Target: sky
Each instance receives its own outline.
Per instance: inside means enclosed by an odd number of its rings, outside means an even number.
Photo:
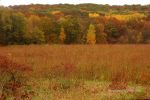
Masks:
[[[1,4],[2,5],[6,6],[13,5],[21,5],[26,4],[24,5],[28,4],[32,4],[30,3],[35,4],[58,4],[62,3],[62,4],[66,3],[71,4],[88,3],[104,4],[116,5],[120,5],[129,4],[129,5],[134,4],[138,4],[145,5],[150,4],[150,0],[0,0]]]

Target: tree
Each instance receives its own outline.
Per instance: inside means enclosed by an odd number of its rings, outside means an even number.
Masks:
[[[62,26],[61,31],[59,37],[59,38],[61,42],[61,43],[65,43],[64,42],[66,38],[66,34],[63,27]]]
[[[111,43],[116,43],[117,42],[117,38],[120,36],[120,32],[119,34],[118,30],[113,24],[109,23],[105,26],[105,31],[108,35],[108,42]]]
[[[91,24],[90,20],[91,21],[88,17],[80,17],[82,18],[78,18],[80,27],[80,34],[78,36],[78,43],[85,44],[86,42],[87,30],[89,27],[90,22]]]
[[[136,43],[142,43],[143,41],[143,36],[142,32],[138,32],[136,35]]]
[[[49,38],[49,39],[48,43],[53,44],[55,44],[59,42],[58,39],[58,37],[56,33],[50,33]]]
[[[24,44],[25,40],[24,39],[24,35],[27,31],[27,21],[25,17],[22,13],[13,13],[11,16],[11,25],[12,23],[11,30],[11,34],[10,32],[8,36],[9,42],[9,44]]]
[[[143,41],[143,36],[142,32],[136,31],[138,30],[130,29],[128,31],[129,43],[142,43]]]
[[[120,21],[115,18],[110,18],[106,24],[105,27],[105,33],[107,33],[108,37],[108,42],[111,43],[117,43],[118,42],[120,37],[125,34],[126,34],[127,29],[125,23]]]
[[[87,35],[87,43],[90,44],[95,44],[96,42],[96,36],[95,31],[96,33],[95,28],[96,27],[92,24],[90,24]]]
[[[61,21],[61,25],[64,27],[66,33],[66,37],[65,42],[67,44],[73,44],[78,43],[78,34],[79,36],[81,29],[80,31],[80,26],[78,21],[77,18],[69,17]]]
[[[26,44],[41,44],[45,42],[45,37],[43,32],[37,28],[35,28],[31,31],[33,32],[29,32],[24,35],[24,36],[26,40]]]
[[[97,27],[98,31],[96,33],[96,42],[99,43],[107,43],[107,35],[104,31],[104,25],[102,24],[98,24]]]
[[[38,28],[40,28],[40,24],[41,20],[40,20],[39,16],[33,15],[31,15],[28,20],[28,31],[31,32],[36,28],[40,29]]]
[[[55,40],[53,39],[57,39],[56,36],[57,38],[56,32],[57,26],[54,20],[55,19],[52,19],[48,17],[42,17],[40,21],[40,29],[44,32],[45,38],[46,43],[52,43],[56,41],[58,40],[53,41]]]
[[[47,17],[42,17],[39,23],[40,23],[40,28],[44,33],[46,36],[50,34],[54,29],[53,24],[51,18]]]
[[[140,31],[144,24],[142,20],[142,18],[139,18],[134,16],[134,17],[129,19],[126,23],[128,27],[128,28],[138,30]]]
[[[33,43],[34,44],[40,44],[45,42],[45,38],[44,33],[40,28],[40,21],[41,21],[39,17],[34,15],[30,16],[30,18],[28,20],[28,31],[24,36],[26,40],[26,43],[29,44]]]
[[[107,43],[107,34],[103,32],[104,33],[100,33],[99,36],[99,40],[98,38],[99,43],[104,43],[102,44]]]
[[[98,18],[100,15],[97,13],[89,13],[89,18]]]
[[[145,40],[143,40],[144,42],[145,43],[150,43],[150,21],[146,21],[144,24],[144,26],[142,30],[143,35],[143,39]]]
[[[120,36],[119,40],[117,41],[122,44],[126,44],[129,43],[129,39],[128,34],[127,34]]]
[[[8,37],[11,32],[12,25],[12,21],[10,17],[11,15],[11,11],[5,8],[1,7],[0,8],[0,44],[6,45],[6,43],[7,45],[9,40]]]

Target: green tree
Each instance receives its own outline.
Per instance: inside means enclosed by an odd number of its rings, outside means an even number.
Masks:
[[[0,44],[6,45],[6,43],[7,45],[9,40],[8,37],[11,32],[12,25],[12,21],[10,17],[11,15],[11,11],[5,8],[1,7],[0,8]]]
[[[24,35],[27,31],[27,21],[25,17],[22,13],[13,13],[11,16],[11,25],[12,23],[11,30],[11,34],[10,32],[8,36],[9,42],[9,44],[24,44],[25,40],[24,39]]]
[[[60,28],[59,24],[54,18],[50,17],[41,17],[40,24],[40,29],[44,32],[45,38],[46,43],[58,43],[59,38],[58,37],[60,33]]]
[[[92,24],[90,24],[87,35],[87,39],[86,37],[87,41],[87,43],[90,44],[95,44],[96,42],[96,36],[95,31],[96,33],[95,28],[96,27]]]
[[[35,28],[31,31],[33,32],[29,32],[24,35],[24,36],[26,40],[26,44],[41,44],[45,42],[45,37],[43,32],[37,28]]]
[[[66,32],[66,36],[65,43],[68,44],[73,44],[78,43],[78,34],[79,36],[81,29],[80,31],[80,26],[78,20],[76,18],[70,17],[68,18],[67,18],[61,21],[61,25],[64,26],[65,32]]]
[[[28,22],[28,31],[24,36],[26,40],[26,43],[29,44],[33,43],[34,44],[40,44],[45,42],[45,37],[44,33],[40,28],[40,21],[41,21],[39,17],[34,15],[33,15],[29,17]]]
[[[49,35],[54,29],[53,24],[51,18],[47,17],[42,17],[39,23],[40,23],[40,28],[44,33],[45,35]]]

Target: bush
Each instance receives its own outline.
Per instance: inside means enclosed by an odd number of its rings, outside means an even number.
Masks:
[[[0,76],[1,74],[0,79],[0,85],[1,95],[0,100],[5,100],[9,98],[9,97],[13,97],[13,98],[18,100],[19,99],[25,94],[22,93],[26,93],[22,89],[27,83],[27,78],[28,80],[27,73],[28,75],[30,71],[31,71],[33,70],[25,65],[16,63],[8,59],[7,57],[3,56],[0,55]]]

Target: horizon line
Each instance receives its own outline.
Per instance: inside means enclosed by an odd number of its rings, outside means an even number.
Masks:
[[[77,4],[69,3],[60,3],[50,4],[46,3],[48,4],[44,3],[46,4],[42,3],[30,3],[28,4],[18,4],[10,5],[6,5],[0,4],[0,6],[8,7],[11,6],[17,6],[30,5],[61,5],[59,4],[65,5],[66,4],[71,5],[75,5],[88,4],[92,4],[103,5],[116,6],[123,6],[130,5],[128,6],[137,5],[146,6],[150,5],[150,3],[146,4],[137,4],[139,3],[135,4],[109,4],[105,3],[107,4],[93,3],[75,3]]]

